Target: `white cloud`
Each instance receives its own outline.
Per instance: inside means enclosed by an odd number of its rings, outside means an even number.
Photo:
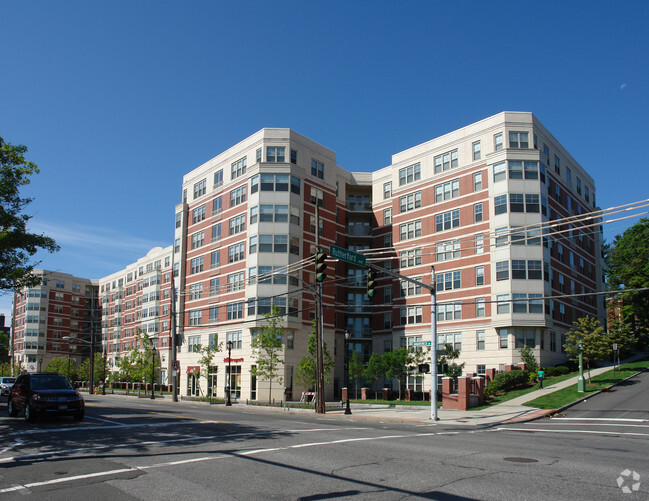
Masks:
[[[620,87],[620,90],[624,90],[627,86],[627,83],[623,83]]]

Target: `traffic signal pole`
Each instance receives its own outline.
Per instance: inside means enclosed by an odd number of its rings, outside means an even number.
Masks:
[[[319,207],[316,203],[315,207],[316,225],[316,278],[317,282],[316,307],[317,324],[316,333],[316,413],[321,414],[325,414],[324,376],[323,353],[324,322],[323,307],[323,286],[322,281],[326,275],[324,273],[326,254],[320,252],[319,223]],[[317,262],[322,255],[322,263]],[[319,266],[320,263],[324,266]]]

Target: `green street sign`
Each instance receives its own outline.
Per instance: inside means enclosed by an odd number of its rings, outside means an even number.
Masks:
[[[330,245],[330,256],[332,257],[348,263],[364,267],[366,266],[366,256],[362,254],[351,251],[334,245]]]
[[[416,341],[412,343],[412,346],[416,347],[423,346],[431,346],[431,341]]]

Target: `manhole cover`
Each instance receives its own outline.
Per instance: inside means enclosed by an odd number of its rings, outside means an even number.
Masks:
[[[527,463],[534,463],[539,461],[537,460],[532,458],[518,457],[507,457],[503,459],[506,461],[512,462]]]

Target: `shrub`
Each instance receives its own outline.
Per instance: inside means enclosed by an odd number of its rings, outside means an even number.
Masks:
[[[547,377],[551,377],[563,375],[567,374],[571,372],[569,368],[565,366],[557,366],[555,367],[549,367],[544,369],[545,374]]]
[[[488,385],[485,390],[485,396],[490,396],[513,389],[528,382],[529,374],[527,371],[513,370],[508,372],[504,372],[496,374],[492,381]]]

